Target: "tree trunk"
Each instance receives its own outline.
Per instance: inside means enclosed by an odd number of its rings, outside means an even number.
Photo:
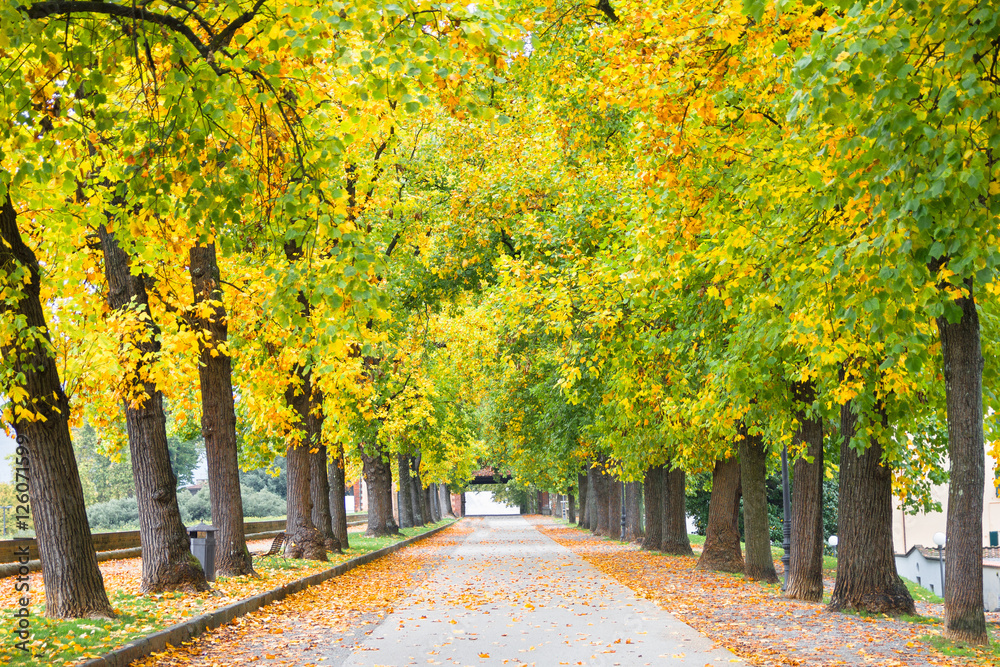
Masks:
[[[327,450],[325,445],[321,444],[315,447],[319,450],[310,454],[311,475],[310,482],[310,490],[312,501],[312,518],[314,525],[324,538],[324,545],[327,550],[342,553],[341,546],[333,527],[330,499],[331,491],[328,474]]]
[[[331,461],[328,466],[328,478],[330,487],[329,496],[329,503],[331,510],[331,522],[334,534],[340,547],[345,550],[349,548],[347,525],[347,516],[345,503],[346,473],[342,446],[337,442]]]
[[[409,528],[414,526],[414,520],[412,490],[412,483],[410,477],[410,471],[409,456],[401,453],[397,458],[397,465],[398,471],[397,478],[399,490],[397,495],[397,499],[399,518],[399,528]]]
[[[391,465],[384,459],[380,448],[374,444],[370,445],[372,450],[371,454],[364,445],[359,444],[358,448],[361,454],[363,463],[363,473],[369,494],[369,501],[366,537],[380,537],[388,535],[395,535],[399,533],[398,527],[393,517],[391,497],[392,491],[392,480]]]
[[[589,528],[588,505],[588,474],[578,473],[579,500],[580,504],[579,518],[578,525],[584,528]]]
[[[160,354],[160,332],[149,310],[145,274],[132,275],[129,257],[104,225],[97,228],[104,255],[105,273],[108,284],[107,302],[111,310],[140,317],[142,332],[122,341],[122,356],[126,371],[124,409],[139,515],[142,567],[141,593],[150,593],[190,587],[200,591],[209,590],[204,571],[190,552],[190,540],[181,518],[176,495],[177,480],[170,462],[161,392],[151,379],[151,362]]]
[[[594,468],[594,476],[592,482],[592,488],[595,493],[596,526],[592,529],[595,535],[602,536],[611,536],[611,530],[609,496],[610,490],[610,480],[608,475],[604,472],[603,463],[600,463],[598,468]]]
[[[567,501],[568,499],[568,506],[567,510],[568,514],[568,521],[571,523],[575,523],[577,518],[576,515],[575,498],[573,494],[568,494]]]
[[[0,208],[0,271],[12,279],[22,279],[22,293],[8,286],[4,299],[0,299],[0,315],[19,328],[9,327],[0,347],[0,355],[13,377],[24,377],[21,387],[28,393],[22,407],[44,418],[37,421],[22,420],[15,411],[12,423],[24,448],[16,452],[18,458],[26,458],[28,492],[45,586],[46,615],[55,618],[115,617],[104,587],[85,510],[83,491],[69,429],[69,401],[62,387],[41,302],[39,264],[33,251],[22,242],[15,211],[8,191]],[[18,473],[13,480],[15,487],[25,481]]]
[[[312,518],[312,458],[309,452],[311,444],[308,437],[309,409],[312,390],[310,374],[299,366],[295,372],[295,381],[286,388],[285,399],[294,412],[297,423],[298,435],[289,441],[286,456],[286,471],[287,479],[285,557],[299,558],[327,561],[325,537],[316,527]]]
[[[713,480],[706,537],[702,554],[697,563],[696,569],[701,569],[740,573],[744,571],[744,563],[741,551],[738,525],[739,505],[741,493],[740,467],[735,457],[716,461],[713,473]]]
[[[609,474],[606,478],[606,483],[608,490],[609,536],[617,540],[622,538],[622,524],[621,520],[623,507],[622,500],[623,485],[621,481]]]
[[[784,597],[810,601],[821,601],[823,596],[822,559],[824,540],[822,513],[822,488],[824,461],[822,425],[822,418],[808,416],[805,409],[813,404],[815,397],[815,386],[810,383],[796,383],[793,389],[800,406],[797,416],[800,425],[796,440],[805,444],[805,456],[800,456],[794,463],[791,505],[791,547],[788,582]]]
[[[746,426],[741,423],[739,431],[740,440],[738,444],[743,498],[744,527],[746,548],[745,574],[748,579],[759,580],[769,583],[777,583],[778,579],[774,566],[771,550],[769,521],[766,488],[766,462],[767,454],[763,440],[759,434],[751,434]]]
[[[415,526],[422,526],[428,523],[426,507],[422,501],[424,495],[422,492],[421,483],[419,475],[419,457],[409,456],[411,466],[410,487],[411,499],[413,510],[413,520]]]
[[[670,470],[664,465],[661,474],[661,538],[660,551],[676,555],[693,555],[690,539],[687,528],[686,501],[686,475],[683,469],[677,468]],[[737,494],[737,505],[739,497]]]
[[[599,526],[599,513],[598,508],[599,504],[598,499],[599,474],[595,468],[592,467],[588,469],[587,478],[588,495],[587,508],[587,517],[588,515],[587,527],[593,534],[598,534]]]
[[[847,609],[886,614],[916,614],[914,602],[907,588],[898,575],[895,563],[892,532],[892,470],[882,463],[883,448],[878,438],[872,438],[866,450],[859,455],[849,444],[854,435],[857,418],[849,403],[841,407],[840,429],[842,438],[840,464],[838,521],[837,576],[829,608],[835,611]]]
[[[943,358],[948,425],[950,477],[946,534],[944,599],[945,603],[945,637],[974,644],[988,644],[983,606],[982,521],[985,472],[982,391],[982,375],[984,363],[981,349],[980,326],[973,290],[972,278],[965,280],[965,294],[953,304],[961,309],[961,320],[952,324],[944,315],[937,318]]]
[[[440,501],[439,485],[435,483],[430,485],[429,490],[431,494],[431,499],[433,506],[432,512],[435,518],[435,522],[439,522],[444,518]]]
[[[443,484],[442,489],[445,507],[444,508],[447,513],[447,515],[453,518],[457,518],[452,505],[451,495],[450,490],[447,485]]]
[[[625,539],[630,542],[642,540],[643,536],[643,532],[641,523],[642,505],[642,483],[636,482],[628,482],[625,486],[626,508],[626,516]]]
[[[657,465],[646,470],[643,484],[645,501],[644,515],[645,521],[645,534],[640,547],[644,550],[652,550],[657,551],[661,548],[662,534],[662,505],[663,469]]]
[[[434,519],[432,513],[432,506],[429,500],[430,496],[429,489],[424,487],[422,478],[419,473],[420,456],[415,459],[414,471],[416,483],[416,489],[419,497],[419,501],[422,520],[422,525],[434,523]]]
[[[212,523],[216,530],[216,548],[215,567],[217,576],[239,576],[255,573],[246,543],[239,471],[231,359],[227,348],[228,324],[214,244],[191,247],[189,260],[194,302],[191,314],[195,330],[199,332],[199,374],[202,410],[201,431],[204,439],[210,496]]]

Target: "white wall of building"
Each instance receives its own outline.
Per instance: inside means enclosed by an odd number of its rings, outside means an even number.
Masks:
[[[893,497],[893,534],[894,550],[896,554],[904,554],[914,546],[934,547],[933,534],[939,532],[946,533],[948,486],[934,486],[931,491],[932,498],[941,503],[942,512],[922,513],[914,515],[904,514],[898,500]],[[984,486],[984,505],[982,525],[983,537],[982,546],[990,546],[989,535],[990,531],[1000,531],[1000,499],[993,483],[997,462],[986,453],[986,482]]]
[[[484,491],[465,491],[466,503],[466,515],[516,515],[520,514],[520,509],[516,506],[509,505],[495,502],[492,497],[492,492]]]

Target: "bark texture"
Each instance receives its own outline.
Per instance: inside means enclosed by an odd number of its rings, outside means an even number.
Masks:
[[[316,527],[312,519],[312,458],[309,453],[310,445],[307,438],[311,389],[310,374],[300,367],[296,370],[295,377],[302,383],[292,382],[286,390],[285,399],[294,412],[298,423],[299,440],[293,439],[289,441],[286,454],[286,470],[287,480],[285,557],[327,561],[325,538]]]
[[[578,526],[585,528],[589,528],[588,509],[588,475],[583,473],[578,473],[579,500],[580,504]]]
[[[216,547],[215,568],[217,576],[239,576],[255,573],[246,543],[239,471],[231,359],[226,348],[228,337],[228,323],[221,287],[221,280],[214,244],[193,246],[189,253],[189,266],[195,307],[191,310],[194,329],[199,331],[199,374],[202,410],[201,431],[205,446],[212,519],[212,524],[216,529]]]
[[[311,476],[310,481],[310,492],[312,500],[312,518],[314,525],[323,537],[326,550],[342,554],[341,546],[333,527],[330,499],[331,491],[328,474],[327,450],[325,445],[314,446],[318,451],[310,453]]]
[[[104,256],[105,274],[108,284],[107,302],[111,310],[141,319],[141,329],[131,338],[122,342],[126,366],[124,410],[138,507],[142,561],[141,593],[149,593],[185,588],[203,591],[209,589],[203,569],[190,553],[190,541],[179,511],[176,494],[177,480],[170,462],[162,393],[150,379],[151,363],[160,354],[160,332],[149,309],[145,274],[132,272],[128,255],[120,246],[114,234],[103,225],[97,228]]]
[[[744,563],[741,551],[738,525],[739,505],[741,493],[740,467],[735,457],[717,461],[713,471],[713,482],[710,500],[706,539],[702,554],[697,563],[696,569],[701,569],[740,573],[744,571]]]
[[[397,456],[397,468],[398,498],[397,502],[400,528],[414,527],[413,508],[412,485],[410,477],[410,470],[409,455],[402,454]]]
[[[369,501],[366,537],[379,537],[389,535],[397,535],[399,531],[392,512],[392,477],[391,466],[385,459],[380,449],[374,445],[367,447],[359,444],[358,448],[362,458],[364,478],[369,492]]]
[[[305,366],[297,365],[293,372],[293,378],[286,389],[285,398],[295,415],[299,437],[289,441],[286,456],[287,476],[285,557],[326,561],[326,536],[319,531],[312,520],[313,497],[311,488],[312,464],[309,450],[312,444],[310,434],[315,427],[311,415],[314,405],[312,376]],[[302,259],[302,250],[296,241],[290,240],[284,243],[284,252],[290,264]],[[300,290],[297,296],[303,318],[311,316],[311,307],[306,295]]]
[[[794,384],[793,392],[800,407],[796,416],[800,425],[794,440],[803,447],[806,456],[799,456],[794,464],[791,506],[791,545],[788,581],[784,597],[810,601],[821,601],[823,596],[822,559],[824,540],[822,517],[822,486],[824,462],[822,420],[817,416],[809,416],[806,411],[815,401],[815,388],[812,382]]]
[[[594,534],[600,536],[610,536],[609,504],[610,482],[609,476],[603,471],[603,463],[594,468],[590,486],[594,496],[596,521],[591,521],[591,529]]]
[[[452,503],[451,495],[450,490],[445,484],[442,484],[442,490],[444,502],[444,510],[447,514],[449,516],[453,518],[457,518]]]
[[[687,528],[686,501],[686,474],[680,467],[669,471],[665,465],[661,470],[661,541],[660,550],[665,553],[677,555],[693,555]]]
[[[835,611],[848,609],[885,614],[916,614],[914,600],[896,572],[892,534],[892,470],[882,463],[883,448],[879,439],[873,438],[864,452],[860,454],[848,444],[855,433],[856,417],[849,402],[841,407],[840,429],[843,441],[841,446],[838,519],[837,576],[829,608]]]
[[[766,451],[763,440],[759,434],[751,434],[744,424],[740,429],[739,453],[743,499],[744,527],[746,549],[745,560],[745,574],[748,578],[777,584],[778,580],[772,559],[766,489]]]
[[[336,443],[328,467],[328,478],[330,487],[329,500],[331,511],[331,522],[334,535],[342,549],[349,548],[347,525],[347,515],[344,497],[344,493],[346,489],[346,472],[342,446]]]
[[[944,315],[937,318],[943,357],[948,424],[950,473],[945,556],[945,634],[948,638],[974,644],[988,644],[988,638],[983,608],[982,525],[985,470],[982,388],[983,362],[978,314],[973,291],[972,278],[965,281],[965,293],[955,303],[961,310],[961,320],[951,324]]]
[[[643,538],[642,519],[642,482],[629,482],[625,484],[626,516],[625,539],[630,542],[641,540]]]
[[[46,418],[38,421],[15,419],[13,424],[28,461],[28,493],[45,584],[45,615],[56,618],[111,618],[115,616],[104,587],[85,510],[83,492],[69,428],[69,401],[62,387],[40,298],[40,273],[36,255],[21,239],[11,196],[7,193],[0,208],[0,272],[12,277],[26,272],[20,297],[0,299],[0,315],[13,321],[22,320],[24,329],[0,346],[0,355],[15,374],[23,374],[27,407]],[[29,337],[41,336],[46,344],[28,344]],[[14,486],[25,481],[15,474]]]
[[[576,522],[576,515],[575,498],[573,494],[568,494],[567,499],[568,503],[567,512],[567,517],[569,522],[574,523]]]
[[[410,487],[411,498],[413,510],[413,521],[416,526],[422,526],[428,523],[426,508],[422,500],[423,496],[419,474],[419,459],[416,457],[409,457],[411,466]]]
[[[646,470],[643,485],[645,500],[644,512],[645,526],[645,534],[640,547],[645,550],[657,551],[661,548],[662,534],[662,489],[663,485],[662,476],[663,469],[657,465]]]
[[[610,474],[606,476],[606,483],[608,487],[608,496],[609,532],[608,536],[617,539],[622,539],[623,483]]]

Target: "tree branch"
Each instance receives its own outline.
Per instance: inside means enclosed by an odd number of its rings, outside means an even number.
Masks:
[[[141,7],[120,5],[108,2],[84,0],[55,0],[36,3],[29,6],[20,5],[19,10],[25,12],[29,18],[34,19],[82,13],[109,15],[138,20],[164,26],[184,36],[195,48],[202,57],[209,59],[211,50],[184,22],[174,17],[147,11]]]

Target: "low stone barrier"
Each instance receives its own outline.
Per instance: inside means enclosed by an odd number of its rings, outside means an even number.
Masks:
[[[450,523],[372,552],[356,557],[327,570],[303,578],[170,627],[111,651],[98,658],[77,664],[83,667],[124,667],[153,653],[164,651],[168,645],[177,646],[209,630],[214,629],[239,617],[312,586],[316,585],[385,556],[432,535],[454,524]]]

